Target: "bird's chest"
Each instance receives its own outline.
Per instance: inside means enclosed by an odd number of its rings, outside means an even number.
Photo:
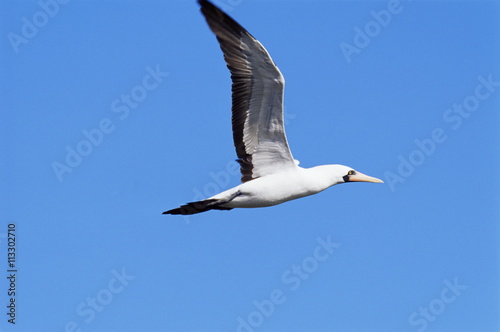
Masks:
[[[256,204],[260,206],[269,206],[279,204],[291,200],[310,195],[317,192],[304,178],[299,175],[293,174],[281,174],[277,176],[270,176],[257,179],[246,183],[241,186],[240,190],[242,198],[247,200],[252,204]]]

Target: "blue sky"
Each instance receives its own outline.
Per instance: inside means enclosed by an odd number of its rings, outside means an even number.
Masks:
[[[385,180],[385,184],[356,183],[333,187],[320,194],[269,208],[213,211],[189,217],[160,215],[165,210],[239,184],[230,124],[230,78],[217,43],[193,1],[42,1],[0,2],[1,55],[1,180],[0,263],[3,276],[0,283],[0,331],[312,331],[499,331],[499,202],[500,4],[494,1],[434,1],[390,2],[218,0],[218,4],[263,43],[285,76],[286,129],[292,151],[303,167],[340,163]],[[8,296],[7,225],[15,224],[16,248],[16,296]],[[16,299],[16,325],[7,322],[10,299]]]

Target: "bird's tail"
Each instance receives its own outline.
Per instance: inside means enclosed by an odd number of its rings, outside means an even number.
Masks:
[[[233,188],[228,190],[210,198],[204,200],[193,202],[188,203],[177,208],[163,212],[163,214],[180,215],[188,215],[195,214],[203,212],[210,210],[231,210],[232,208],[220,206],[229,202],[241,194],[237,188]]]
[[[188,215],[195,214],[203,212],[210,210],[230,210],[233,208],[226,208],[219,205],[227,201],[216,199],[208,199],[200,201],[187,203],[186,205],[183,205],[178,208],[172,209],[164,212],[161,214],[182,215]]]

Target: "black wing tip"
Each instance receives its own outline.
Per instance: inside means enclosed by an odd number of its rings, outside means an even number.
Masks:
[[[208,0],[197,0],[198,3],[201,7],[203,11],[203,9],[208,10],[206,9],[211,10],[217,12],[223,12],[219,7],[210,1]]]
[[[197,1],[200,6],[202,11],[207,10],[218,12],[222,12],[223,11],[211,2],[207,0],[199,0]]]
[[[200,9],[211,29],[219,38],[219,36],[216,31],[223,27],[223,29],[235,35],[239,36],[244,34],[251,38],[255,39],[247,30],[221,9],[214,4],[210,1],[206,0],[198,0],[198,4],[202,7]]]

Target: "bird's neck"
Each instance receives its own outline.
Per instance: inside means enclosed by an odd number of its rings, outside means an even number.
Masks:
[[[317,190],[318,192],[326,189],[334,185],[344,182],[341,173],[336,169],[335,165],[323,165],[310,168],[304,169],[304,173],[305,173],[308,179],[309,184]]]

